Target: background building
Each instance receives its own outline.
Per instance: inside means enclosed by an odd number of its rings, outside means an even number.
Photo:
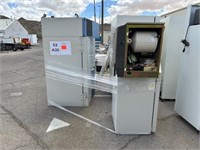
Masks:
[[[17,20],[13,19],[0,19],[0,37],[3,38],[15,37],[28,36],[28,32]]]

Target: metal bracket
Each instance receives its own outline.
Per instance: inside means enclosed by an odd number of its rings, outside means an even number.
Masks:
[[[83,104],[85,104],[86,100],[88,97],[87,93],[84,93],[81,95],[82,97]]]
[[[80,52],[84,52],[83,45],[84,45],[83,40],[83,38],[81,36],[80,39],[81,43],[80,41],[80,48],[81,46],[80,51]]]

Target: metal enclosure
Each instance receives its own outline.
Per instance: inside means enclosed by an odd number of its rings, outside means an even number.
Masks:
[[[57,68],[61,70],[68,71],[75,70],[81,73],[83,71],[89,74],[93,75],[95,68],[95,60],[94,54],[95,50],[94,39],[93,37],[87,37],[87,35],[95,35],[93,31],[86,29],[91,27],[88,27],[83,24],[84,19],[80,18],[42,18],[42,26],[43,42],[43,46],[45,61],[45,67],[50,66]],[[48,104],[50,100],[62,106],[88,106],[92,95],[92,89],[79,85],[60,81],[52,79],[53,78],[48,78],[48,72],[46,68],[46,74],[47,78],[46,79],[47,90]],[[67,55],[57,54],[53,55],[51,49],[51,42],[60,43],[58,42],[70,43],[70,45],[66,45],[70,48],[71,53]]]
[[[150,23],[159,22],[160,18],[161,17],[151,16],[139,16],[123,15],[118,15],[112,20],[111,25],[111,44],[112,42],[111,46],[113,47],[113,51],[111,52],[111,56],[112,56],[110,60],[110,71],[111,75],[114,75],[114,67],[116,60],[115,61],[116,55],[116,46],[115,42],[116,36],[116,29],[120,26],[122,26],[129,22],[130,24],[130,22],[135,23]]]
[[[158,106],[159,100],[160,82],[160,78],[156,79],[157,78],[118,78],[118,83],[119,83],[117,91],[117,94],[113,94],[112,97],[112,109],[113,121],[115,129],[115,132],[119,134],[151,134],[151,132],[156,132],[157,116]]]
[[[124,63],[126,60],[125,56],[126,52],[126,46],[122,46],[126,40],[126,36],[118,32],[120,27],[129,23],[136,25],[137,24],[143,26],[146,24],[152,24],[156,25],[157,24],[162,25],[161,29],[162,31],[163,24],[158,23],[156,17],[148,17],[140,16],[142,17],[128,16],[129,17],[123,16],[117,16],[113,21],[111,26],[113,31],[112,35],[113,49],[111,64],[113,71],[115,70],[115,74],[118,78],[118,85],[116,94],[112,94],[112,113],[115,132],[119,134],[149,134],[156,131],[157,117],[159,99],[160,87],[160,76],[149,77],[147,78],[143,76],[128,76],[123,76],[125,70],[123,64],[122,75],[116,68],[116,64]],[[126,28],[122,28],[122,32],[126,34]],[[161,48],[159,52],[159,58],[161,53]],[[160,65],[158,60],[158,65]]]
[[[190,47],[186,48],[186,52],[182,54],[180,68],[179,77],[177,89],[177,93],[175,107],[175,111],[190,123],[198,130],[200,130],[200,91],[199,93],[200,85],[200,58],[199,60],[200,54],[200,42],[199,44],[200,36],[200,25],[195,25],[197,26],[190,26],[188,34],[188,38],[187,38],[190,43]]]
[[[199,93],[200,85],[200,58],[199,60],[200,54],[200,24],[197,24],[194,22],[195,18],[195,10],[199,10],[200,6],[189,6],[187,10],[187,21],[184,28],[188,28],[186,39],[190,44],[188,47],[187,45],[185,51],[181,56],[181,61],[179,74],[179,78],[177,88],[177,92],[175,106],[175,111],[181,116],[198,130],[200,130],[200,91]]]
[[[116,55],[115,72],[118,76],[119,77],[140,77],[138,78],[145,77],[151,77],[153,78],[158,77],[159,73],[160,61],[163,36],[164,24],[162,23],[128,23],[123,26],[121,26],[117,28],[116,43]],[[145,46],[146,47],[148,52],[142,52],[144,51],[138,52],[132,52],[133,50],[129,44],[129,40],[131,40],[131,36],[138,32],[142,33],[149,32],[154,32],[159,36],[157,46],[155,46],[155,52],[149,51],[150,48],[146,46],[147,42],[145,41],[145,37],[146,35],[140,38],[141,40],[140,48]],[[132,67],[133,65],[128,63],[129,52],[130,53],[136,56],[137,61],[141,61],[138,59],[153,59],[155,62],[155,69],[146,71],[144,66],[141,71],[141,69],[135,69]],[[150,42],[154,41],[153,36],[150,37]],[[143,53],[145,53],[144,57]]]
[[[89,20],[85,18],[42,18],[42,33],[44,33],[46,37],[47,36],[55,36],[57,35],[69,37],[73,36],[78,37],[89,37],[98,38],[99,36],[98,31],[99,33],[99,25],[96,23]]]
[[[162,69],[161,92],[161,98],[164,99],[175,99],[176,97],[176,93],[178,78],[180,59],[181,54],[184,47],[182,43],[180,42],[183,37],[184,37],[185,17],[183,16],[178,16],[172,15],[168,17],[160,20],[162,21],[160,22],[165,22],[165,29],[163,39],[162,55],[161,64]]]

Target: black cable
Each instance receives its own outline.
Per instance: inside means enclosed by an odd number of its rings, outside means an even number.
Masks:
[[[184,45],[183,51],[181,52],[185,52],[186,46],[187,48],[190,44],[186,39],[187,37],[190,25],[188,25],[186,33],[185,38],[180,41],[184,44]]]

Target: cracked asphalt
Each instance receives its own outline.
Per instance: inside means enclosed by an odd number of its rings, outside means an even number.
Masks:
[[[0,81],[0,150],[37,150],[50,149],[55,150],[78,149],[199,149],[199,142],[200,144],[199,134],[195,129],[173,111],[174,102],[160,102],[157,127],[157,132],[150,135],[116,135],[108,131],[87,122],[54,107],[48,107],[47,102],[44,67],[44,61],[42,47],[41,45],[37,46],[34,46],[29,50],[5,53],[7,52],[0,53],[0,74],[1,72]],[[105,126],[113,129],[111,113],[111,97],[94,97],[89,108],[68,108],[75,112],[95,121]],[[45,132],[53,118],[57,118],[70,123],[70,126],[47,133]],[[11,96],[11,93],[17,93],[22,92],[22,95]]]

